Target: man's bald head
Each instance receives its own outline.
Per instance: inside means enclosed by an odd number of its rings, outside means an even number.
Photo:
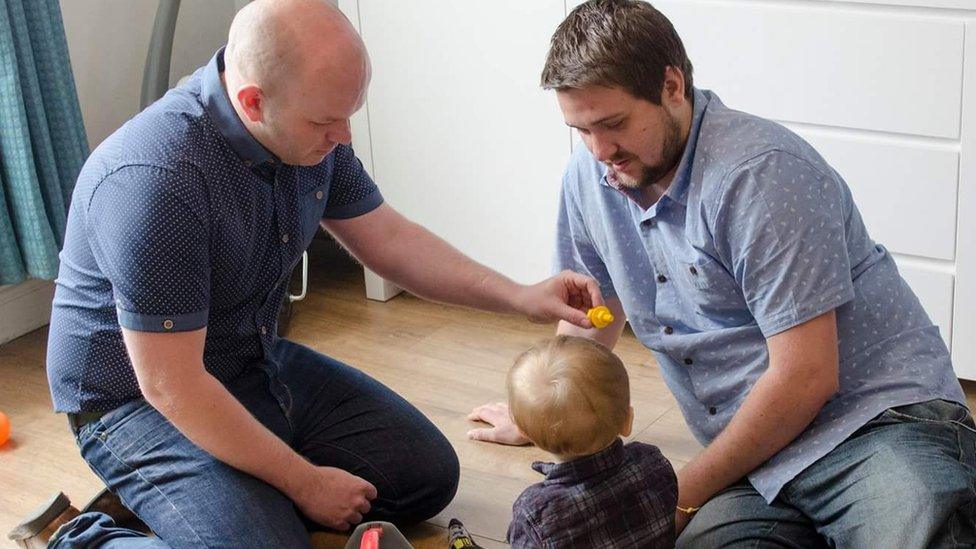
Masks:
[[[311,165],[318,163],[340,143],[351,141],[350,119],[364,104],[370,77],[369,59],[362,41],[351,24],[340,11],[324,0],[256,0],[240,11],[233,21],[224,55],[225,69],[223,76],[228,95],[243,124],[259,142],[288,164]]]
[[[239,84],[254,84],[263,89],[267,95],[272,95],[289,83],[314,84],[318,78],[347,78],[362,84],[369,78],[368,58],[362,40],[346,17],[326,0],[255,0],[239,11],[231,25],[225,56],[226,73]]]

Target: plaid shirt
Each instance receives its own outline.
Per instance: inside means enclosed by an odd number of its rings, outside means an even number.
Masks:
[[[508,541],[514,547],[553,548],[613,547],[673,548],[675,536],[674,516],[677,499],[676,477],[672,468],[657,447],[635,441],[626,445],[618,438],[611,446],[595,454],[560,464],[536,462],[531,467],[547,476],[545,480],[526,489],[513,505],[513,520],[508,529]]]

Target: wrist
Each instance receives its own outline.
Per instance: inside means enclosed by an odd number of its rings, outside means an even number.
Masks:
[[[500,305],[501,311],[510,314],[526,314],[525,303],[525,293],[529,287],[525,285],[517,283],[497,273],[495,276],[489,276],[482,282],[483,290],[488,297]]]
[[[710,494],[703,493],[702,487],[694,482],[689,480],[688,469],[688,465],[677,474],[677,480],[678,496],[676,506],[676,510],[690,517],[701,508],[710,497]]]
[[[293,453],[290,459],[282,460],[288,464],[280,469],[284,474],[274,482],[271,483],[283,493],[293,500],[306,488],[312,485],[311,479],[315,466],[297,453]]]

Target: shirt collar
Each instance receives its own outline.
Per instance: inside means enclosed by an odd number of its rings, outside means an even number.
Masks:
[[[686,205],[688,187],[691,176],[698,136],[703,116],[710,99],[699,89],[693,87],[693,115],[687,141],[673,179],[663,196],[674,202]],[[603,184],[618,190],[629,193],[629,189],[624,188],[611,179],[609,170],[606,170],[601,180]]]
[[[225,70],[223,46],[213,57],[203,71],[201,86],[201,98],[205,108],[215,127],[245,164],[259,171],[264,166],[272,168],[279,164],[278,159],[258,142],[246,129],[232,105],[221,80],[221,74]]]
[[[610,446],[594,454],[562,463],[536,462],[532,464],[532,468],[546,476],[546,482],[573,484],[604,471],[616,468],[623,462],[625,453],[622,440],[618,437]]]

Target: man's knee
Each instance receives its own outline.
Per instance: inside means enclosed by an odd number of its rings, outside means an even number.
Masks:
[[[707,503],[695,515],[676,542],[676,548],[691,549],[702,547],[767,547],[823,548],[825,544],[814,528],[811,521],[797,510],[779,502],[768,504],[748,483],[742,483],[722,492]]]
[[[414,493],[403,498],[399,505],[402,522],[418,522],[431,518],[444,509],[455,497],[459,483],[460,467],[456,452],[446,438],[441,437],[441,441],[436,444],[430,445],[424,450],[425,459],[419,461],[421,467],[419,483]]]
[[[806,478],[814,482],[801,481],[805,501],[799,504],[817,521],[821,532],[839,546],[873,546],[926,547],[934,544],[953,523],[962,529],[969,528],[957,513],[975,500],[973,468],[959,458],[964,449],[958,428],[948,421],[893,421],[889,422],[847,445],[845,459],[822,462],[830,469],[822,471],[815,468]]]

